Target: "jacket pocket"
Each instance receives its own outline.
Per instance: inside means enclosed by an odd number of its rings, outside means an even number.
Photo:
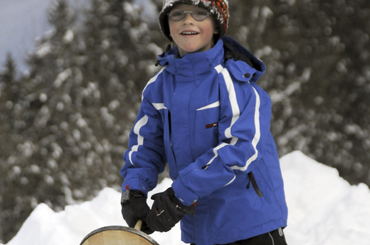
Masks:
[[[194,143],[192,147],[193,153],[194,158],[196,159],[210,149],[218,145],[219,123],[219,101],[210,105],[197,109],[195,113],[195,124],[193,133],[193,137]]]

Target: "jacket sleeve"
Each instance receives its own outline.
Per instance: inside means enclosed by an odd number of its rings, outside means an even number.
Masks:
[[[163,172],[165,166],[166,160],[163,141],[163,129],[161,116],[149,101],[144,97],[134,126],[129,137],[129,148],[125,153],[123,158],[125,163],[121,170],[121,174],[124,179],[122,187],[124,191],[127,185],[131,189],[139,190],[147,194],[147,192],[151,190],[157,185],[158,175],[159,173]]]
[[[222,72],[220,87],[220,105],[219,138],[219,144],[202,155],[179,173],[179,178],[174,181],[172,186],[177,196],[185,205],[189,205],[200,198],[206,196],[219,189],[230,184],[235,180],[237,171],[246,175],[261,158],[264,149],[265,141],[270,140],[270,135],[271,101],[269,97],[259,86],[254,83],[244,82],[237,81],[233,82],[226,68]]]

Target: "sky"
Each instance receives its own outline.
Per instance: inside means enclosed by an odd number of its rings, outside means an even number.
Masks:
[[[1,0],[0,15],[0,70],[2,70],[8,52],[12,52],[13,58],[17,61],[19,69],[24,70],[25,68],[25,64],[24,60],[26,57],[27,52],[32,52],[34,49],[34,42],[35,38],[41,35],[50,28],[47,23],[47,17],[46,10],[49,6],[52,0]]]
[[[22,73],[28,72],[25,60],[27,57],[27,53],[32,53],[35,49],[35,44],[36,40],[51,28],[47,21],[47,10],[55,0],[0,0],[0,71],[2,71],[6,58],[7,53],[11,53],[17,64],[18,70]],[[134,0],[140,6],[145,6],[144,9],[143,16],[150,18],[154,18],[153,13],[156,13],[155,8],[152,4],[148,4],[148,0]],[[74,6],[76,11],[80,11],[85,6],[87,0],[68,0]]]
[[[298,150],[282,157],[281,162],[282,172],[285,184],[286,198],[289,211],[288,226],[285,230],[286,239],[289,245],[368,245],[370,240],[370,189],[364,184],[352,186],[345,180],[340,177],[337,170],[315,161]],[[120,192],[110,188],[105,188],[92,200],[77,204],[66,206],[63,211],[55,212],[45,204],[41,203],[37,206],[24,223],[17,235],[5,245],[23,245],[26,241],[27,245],[55,245],[78,244],[91,232],[102,227],[115,225],[127,226],[120,213]],[[159,245],[182,245],[179,223],[170,231],[166,233],[160,233],[156,232],[150,235]],[[171,184],[171,179],[165,179],[149,195],[166,190]],[[151,207],[152,200],[148,199],[148,203]]]

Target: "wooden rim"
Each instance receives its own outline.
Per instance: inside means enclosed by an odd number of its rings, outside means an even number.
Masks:
[[[97,229],[91,232],[87,235],[84,238],[80,244],[81,245],[88,239],[92,236],[98,233],[105,231],[113,231],[111,230],[120,231],[126,231],[137,235],[145,239],[150,242],[154,245],[159,245],[156,241],[145,233],[143,232],[130,227],[118,226],[106,226]]]

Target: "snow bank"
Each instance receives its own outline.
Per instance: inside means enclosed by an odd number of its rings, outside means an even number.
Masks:
[[[352,186],[340,177],[337,170],[319,163],[297,151],[289,154],[281,158],[281,163],[285,184],[289,213],[288,226],[285,231],[287,239],[289,245],[350,245],[354,244],[359,245],[369,244],[370,238],[370,189],[365,185]],[[77,205],[67,206],[64,211],[56,213],[44,204],[39,204],[27,219],[18,233],[7,245],[23,245],[26,241],[27,245],[52,245],[79,244],[86,234],[102,226],[117,225],[127,226],[120,215],[120,193],[107,187],[93,200]],[[160,245],[181,245],[179,224],[168,233],[155,233],[151,235]],[[172,182],[166,178],[152,193],[164,191]]]
[[[290,244],[341,245],[364,244],[370,244],[370,190],[364,183],[357,186],[352,186],[346,181],[340,177],[337,170],[317,162],[311,159],[300,152],[294,152],[281,158],[281,163],[289,211],[288,226],[286,233],[287,239]]]

